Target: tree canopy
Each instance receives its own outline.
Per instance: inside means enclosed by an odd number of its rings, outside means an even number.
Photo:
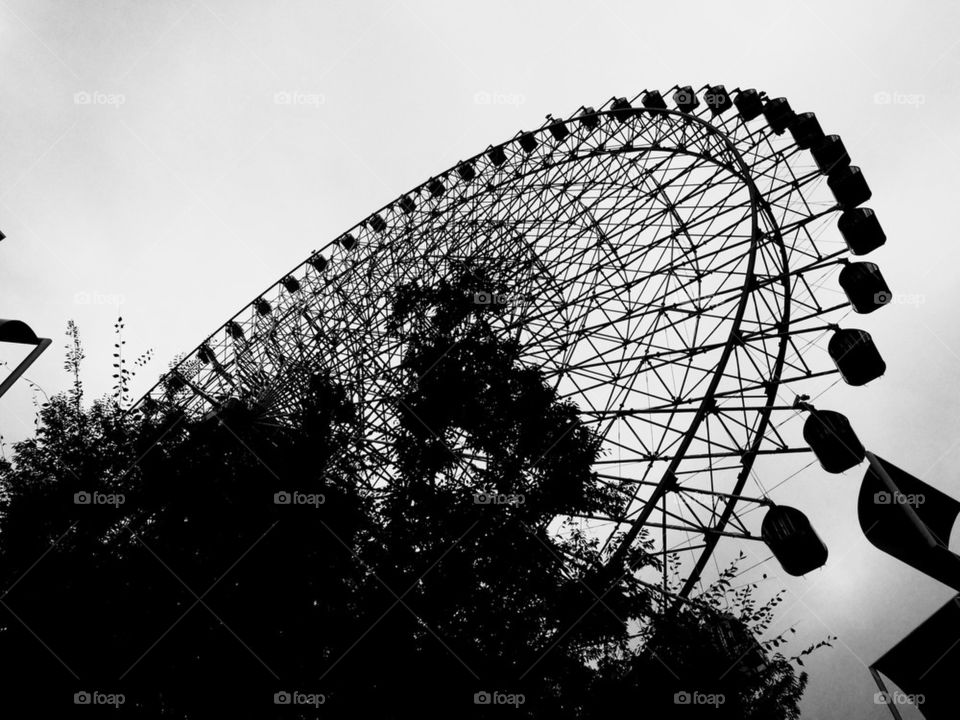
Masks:
[[[392,437],[371,443],[351,387],[328,370],[311,373],[291,422],[278,424],[265,406],[235,397],[201,419],[170,411],[148,416],[128,411],[128,374],[120,361],[115,395],[86,404],[78,370],[84,354],[73,326],[66,360],[75,385],[39,407],[36,436],[17,444],[0,467],[0,668],[10,689],[3,701],[10,709],[98,714],[112,700],[117,714],[143,718],[272,717],[430,717],[444,713],[471,717],[608,718],[614,713],[665,713],[670,717],[793,718],[806,678],[758,637],[769,625],[775,603],[756,607],[748,591],[731,592],[728,575],[695,603],[680,603],[650,591],[637,572],[656,563],[641,543],[620,567],[613,567],[595,537],[574,528],[558,531],[567,515],[623,509],[627,499],[597,479],[600,440],[580,421],[577,407],[561,400],[541,370],[522,361],[519,343],[502,333],[502,306],[472,301],[490,280],[468,267],[432,287],[401,287],[393,299],[392,329],[403,344],[403,385],[390,400],[397,419]],[[390,477],[371,477],[371,452]],[[719,610],[733,595],[733,610]]]

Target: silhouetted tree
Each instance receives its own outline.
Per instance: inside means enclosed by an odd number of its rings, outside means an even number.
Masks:
[[[579,420],[576,407],[560,399],[539,369],[521,363],[519,344],[501,339],[497,326],[503,307],[474,302],[474,295],[486,289],[485,279],[465,270],[431,288],[400,287],[390,324],[407,349],[402,364],[408,381],[395,402],[399,420],[394,445],[396,474],[378,511],[380,530],[367,557],[372,571],[364,596],[373,629],[328,678],[356,689],[343,695],[348,703],[375,717],[453,711],[481,718],[505,709],[474,704],[476,692],[525,696],[521,708],[507,708],[512,717],[583,717],[594,672],[585,662],[583,650],[569,641],[589,627],[593,645],[628,642],[626,619],[642,612],[649,602],[646,593],[628,574],[618,578],[602,603],[578,593],[587,574],[603,565],[596,544],[581,534],[561,539],[548,528],[558,517],[615,511],[623,500],[601,486],[592,468],[599,454],[599,441]],[[366,673],[375,677],[375,687],[364,687]]]
[[[598,718],[620,707],[643,707],[645,712],[681,719],[712,718],[719,720],[794,720],[800,717],[798,705],[807,681],[805,673],[798,674],[792,665],[799,657],[788,659],[778,652],[791,629],[762,642],[758,639],[769,629],[782,598],[781,592],[762,604],[755,599],[756,582],[733,589],[732,582],[737,576],[742,554],[706,590],[690,601],[664,595],[642,627],[638,649],[625,655],[605,657],[601,663],[595,712]],[[803,651],[801,656],[830,643],[824,641]]]
[[[476,301],[478,292],[503,292],[489,275],[465,266],[430,288],[399,287],[389,326],[404,348],[402,371],[392,402],[395,429],[374,451],[385,476],[372,477],[361,409],[332,374],[313,373],[289,422],[277,425],[269,408],[238,397],[200,419],[162,409],[151,417],[125,411],[128,376],[120,372],[114,396],[84,407],[79,368],[84,355],[74,326],[66,360],[75,385],[40,408],[36,436],[15,446],[12,461],[0,467],[0,673],[15,691],[2,700],[9,712],[103,715],[103,708],[74,705],[75,692],[124,693],[125,703],[113,714],[140,718],[301,717],[518,717],[598,718],[632,709],[719,718],[709,705],[672,705],[675,692],[723,693],[729,718],[794,718],[804,679],[754,639],[771,613],[741,598],[742,613],[720,616],[716,600],[730,589],[726,579],[697,605],[658,604],[634,572],[655,562],[641,543],[619,567],[611,567],[597,539],[564,518],[623,513],[627,498],[600,482],[593,470],[601,444],[538,368],[524,361],[519,343],[509,339],[510,306]],[[323,695],[323,706],[275,703],[277,692]],[[484,692],[524,700],[520,706],[483,704]]]
[[[4,607],[0,647],[5,683],[23,690],[3,699],[10,709],[83,711],[74,704],[74,692],[124,693],[127,702],[119,709],[133,717],[219,717],[251,712],[267,716],[287,710],[274,704],[274,693],[315,683],[327,656],[352,639],[360,569],[340,544],[355,545],[360,526],[370,521],[356,490],[361,485],[344,445],[352,436],[353,408],[340,389],[317,375],[306,390],[296,423],[284,428],[268,423],[259,409],[235,403],[203,421],[189,421],[175,414],[148,421],[128,413],[112,398],[83,409],[81,384],[40,408],[37,436],[16,446],[13,464],[3,467],[3,509],[0,518],[0,570]],[[305,504],[275,502],[277,492],[313,500]],[[74,365],[83,357],[78,342],[71,350]]]

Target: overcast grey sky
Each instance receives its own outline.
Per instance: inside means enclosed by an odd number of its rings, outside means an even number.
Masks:
[[[65,386],[60,342],[68,319],[78,321],[88,350],[87,383],[95,395],[110,388],[111,329],[119,310],[127,322],[128,353],[154,348],[157,358],[135,384],[144,391],[177,352],[186,351],[311,251],[423,179],[544,118],[645,89],[711,82],[787,95],[795,109],[815,111],[826,130],[839,133],[869,180],[889,244],[869,258],[880,264],[898,302],[856,323],[872,333],[888,364],[887,375],[868,389],[838,387],[826,405],[847,413],[867,447],[958,497],[960,491],[960,335],[955,232],[960,162],[960,8],[953,2],[617,2],[342,2],[207,0],[56,2],[52,0],[0,0],[0,161],[0,231],[0,316],[20,318],[57,342],[29,374],[48,394]],[[782,619],[811,638],[839,634],[837,648],[819,653],[812,664],[805,718],[885,718],[865,667],[952,593],[874,550],[860,535],[854,509],[862,468],[840,477],[814,471],[775,494],[776,500],[803,506],[832,550],[827,568],[803,579],[776,576],[789,591]],[[29,434],[33,416],[29,386],[22,382],[3,400],[0,430],[8,443]]]

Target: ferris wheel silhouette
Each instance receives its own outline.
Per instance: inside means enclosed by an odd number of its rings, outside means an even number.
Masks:
[[[174,409],[198,416],[242,402],[273,423],[288,420],[311,374],[322,370],[347,390],[363,415],[364,439],[372,459],[370,487],[388,491],[393,476],[389,448],[397,417],[394,399],[409,382],[395,338],[387,330],[390,290],[404,284],[431,285],[464,265],[483,268],[492,286],[475,301],[505,303],[497,328],[520,344],[523,361],[536,366],[604,442],[596,468],[597,479],[623,496],[622,513],[569,519],[601,537],[610,557],[621,557],[642,538],[663,558],[677,557],[685,569],[680,596],[692,593],[719,543],[763,540],[789,574],[802,575],[826,563],[827,551],[801,510],[774,503],[754,467],[760,457],[812,453],[827,472],[842,472],[864,461],[865,451],[844,415],[812,405],[833,382],[864,385],[885,373],[884,363],[868,332],[838,324],[851,313],[870,313],[889,303],[892,295],[876,264],[850,259],[872,252],[886,241],[875,212],[863,206],[872,193],[839,136],[825,133],[813,112],[796,113],[787,101],[752,89],[686,86],[610,100],[521,133],[437,174],[364,219],[294,268],[220,327],[167,373],[136,406],[148,414]],[[805,414],[802,443],[787,431]]]

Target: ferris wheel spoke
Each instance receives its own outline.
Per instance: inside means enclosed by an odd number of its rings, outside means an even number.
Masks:
[[[390,330],[392,291],[410,283],[425,287],[463,275],[484,291],[509,294],[507,304],[491,316],[491,327],[520,346],[522,363],[538,367],[559,398],[575,403],[585,425],[599,437],[604,451],[595,466],[598,480],[623,500],[625,512],[605,518],[579,518],[601,535],[600,548],[615,555],[641,535],[652,543],[666,573],[669,558],[680,552],[690,564],[681,595],[690,594],[720,538],[757,539],[752,518],[770,500],[743,495],[748,477],[762,487],[753,466],[756,457],[796,455],[810,450],[788,446],[782,426],[797,416],[791,392],[835,382],[839,374],[822,345],[850,304],[834,286],[847,249],[832,225],[839,208],[811,157],[787,135],[777,135],[764,118],[745,121],[738,107],[716,116],[705,104],[690,112],[644,109],[642,93],[626,104],[612,99],[595,111],[547,122],[448,169],[367,217],[269,288],[183,359],[148,394],[151,403],[199,414],[233,397],[258,404],[264,423],[284,423],[300,411],[302,389],[318,371],[344,387],[356,405],[365,489],[382,498],[396,480],[398,402],[417,380],[404,366],[405,336],[419,319]],[[459,462],[450,480],[467,493],[485,459],[466,450],[456,432],[447,437]]]

